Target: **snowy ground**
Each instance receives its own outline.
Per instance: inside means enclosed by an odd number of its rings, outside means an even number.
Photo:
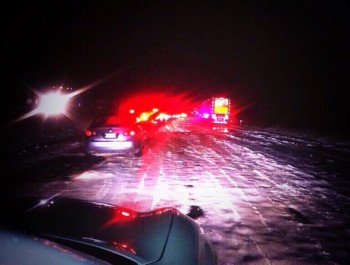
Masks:
[[[17,153],[16,160],[8,161],[7,170],[3,171],[17,177],[26,174],[21,180],[31,184],[25,187],[25,192],[44,195],[62,194],[61,195],[101,201],[131,207],[141,211],[166,206],[171,206],[191,215],[203,229],[212,242],[218,254],[219,265],[244,264],[349,264],[350,254],[350,187],[349,183],[350,163],[350,144],[345,142],[338,143],[285,135],[256,129],[235,128],[227,133],[210,131],[189,121],[177,121],[163,128],[155,145],[141,158],[117,156],[86,158],[79,151],[79,143],[75,140],[43,146]],[[9,185],[17,186],[17,182],[13,182]],[[20,167],[17,161],[22,161]]]

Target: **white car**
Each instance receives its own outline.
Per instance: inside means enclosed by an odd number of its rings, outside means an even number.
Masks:
[[[110,115],[108,116],[100,116],[95,118],[89,127],[85,131],[83,145],[85,154],[91,155],[95,154],[114,153],[124,154],[129,153],[133,154],[137,156],[141,156],[147,141],[147,136],[141,126],[140,126],[135,122],[123,119],[123,117]]]

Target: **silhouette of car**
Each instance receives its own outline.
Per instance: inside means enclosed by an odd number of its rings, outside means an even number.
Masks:
[[[2,217],[0,221],[0,264],[23,265],[46,264],[72,265],[91,264],[99,264],[138,265],[145,264],[168,265],[217,265],[216,255],[210,243],[194,220],[173,208],[163,208],[145,212],[139,212],[105,203],[62,197],[43,198],[39,197],[12,197],[1,200]]]

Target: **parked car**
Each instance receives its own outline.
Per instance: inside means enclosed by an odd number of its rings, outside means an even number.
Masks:
[[[87,154],[119,153],[131,153],[137,156],[141,156],[147,141],[147,133],[137,123],[119,116],[109,115],[103,115],[95,118],[91,124],[85,131],[83,143],[84,152]]]
[[[210,243],[205,237],[198,225],[188,216],[182,214],[173,208],[163,208],[145,212],[139,212],[125,208],[103,203],[63,197],[42,198],[38,197],[13,197],[0,200],[0,206],[2,210],[2,217],[0,221],[0,264],[22,265],[47,264],[73,265],[90,264],[99,264],[138,265],[144,264],[167,265],[217,265],[216,255]]]

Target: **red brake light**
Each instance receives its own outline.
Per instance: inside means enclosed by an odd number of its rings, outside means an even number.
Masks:
[[[96,132],[88,129],[86,129],[85,132],[85,136],[90,137],[92,135],[96,135]]]
[[[136,134],[137,133],[133,130],[128,131],[124,132],[124,135],[127,136],[135,136]]]
[[[92,133],[90,130],[86,129],[85,132],[85,136],[89,137],[90,135],[91,137]]]

